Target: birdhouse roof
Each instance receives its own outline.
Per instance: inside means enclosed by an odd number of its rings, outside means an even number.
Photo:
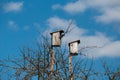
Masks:
[[[49,34],[53,35],[52,34],[57,32],[64,33],[64,31],[62,30],[58,30],[60,31],[56,31]]]
[[[73,41],[68,44],[70,46],[71,43],[78,42],[79,45],[80,41],[81,40],[75,40],[77,41]]]

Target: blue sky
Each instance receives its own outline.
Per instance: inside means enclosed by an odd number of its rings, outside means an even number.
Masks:
[[[105,57],[110,59],[108,60],[113,60],[118,63],[120,59],[120,1],[118,0],[61,0],[31,0],[0,0],[0,58],[5,58],[9,55],[15,55],[20,52],[19,51],[19,47],[20,48],[27,45],[32,47],[40,39],[39,36],[40,36],[39,32],[42,34],[48,34],[56,30],[63,29],[65,30],[73,18],[73,22],[71,26],[72,31],[66,35],[63,39],[64,44],[74,40],[79,39],[81,40],[80,48],[83,47],[97,46],[99,48],[92,49],[88,49],[82,52],[85,54],[89,54],[88,55],[90,59],[92,55],[93,56],[97,59]]]

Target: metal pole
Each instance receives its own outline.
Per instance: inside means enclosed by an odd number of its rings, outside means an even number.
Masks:
[[[50,80],[53,80],[53,76],[54,66],[54,53],[52,47],[50,50]]]
[[[70,76],[70,80],[73,80],[73,74],[72,61],[72,55],[69,55],[69,66]]]

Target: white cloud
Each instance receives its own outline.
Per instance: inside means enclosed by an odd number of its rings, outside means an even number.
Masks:
[[[66,5],[62,5],[62,6],[58,4],[56,5],[57,6],[53,5],[54,8],[52,9],[56,8],[54,9],[62,9],[67,12],[70,13],[74,14],[78,13],[83,12],[89,9],[94,9],[94,10],[99,12],[101,14],[96,17],[97,21],[103,22],[104,23],[108,23],[118,21],[120,22],[120,0],[77,0],[79,1],[67,3]]]
[[[118,8],[114,8],[108,9],[103,12],[105,13],[101,15],[96,17],[97,21],[105,23],[103,22],[107,23],[114,22],[116,22],[120,21],[120,7]]]
[[[3,9],[7,14],[7,12],[18,11],[22,10],[23,6],[23,2],[10,2],[3,5]]]
[[[9,22],[8,20],[8,25],[10,29],[14,30],[18,30],[19,28],[15,22],[11,20]]]
[[[9,20],[7,24],[9,29],[13,30],[14,31],[22,30],[26,31],[30,30],[30,26],[26,25],[22,27],[19,26],[15,21],[11,20]]]
[[[64,20],[66,19],[60,19],[59,17],[53,16],[55,17],[52,17],[47,20],[48,24],[50,27],[51,28],[56,29],[60,29],[58,28],[64,29],[68,26],[69,22],[69,21]]]
[[[48,34],[50,31],[57,31],[57,30],[61,30],[61,29],[66,30],[71,21],[71,20],[65,20],[65,19],[61,19],[61,18],[57,17],[54,16],[54,17],[52,17],[47,20],[47,23],[49,27],[49,29],[47,31]],[[81,35],[84,34],[86,32],[86,30],[78,28],[77,25],[75,24],[75,22],[72,23],[70,29],[74,29],[71,31],[71,34],[73,30],[77,30],[74,32],[76,34],[78,31],[80,36]],[[49,30],[49,31],[48,31]]]
[[[86,6],[83,2],[79,1],[74,3],[69,3],[63,7],[64,10],[70,13],[74,13],[83,12],[86,8]]]
[[[98,48],[89,50],[88,55],[90,57],[96,57],[94,58],[103,57],[120,57],[120,48],[119,50],[120,46],[120,41],[114,41],[110,43],[101,48]]]
[[[87,7],[83,2],[79,1],[73,3],[72,2],[65,5],[66,6],[61,6],[60,4],[56,4],[51,7],[54,9],[62,9],[67,12],[72,14],[75,13],[83,12],[86,8]]]
[[[96,58],[103,57],[107,56],[105,57],[120,57],[120,41],[114,41],[113,39],[106,36],[102,33],[101,32],[97,32],[93,35],[88,36],[88,35],[85,34],[89,33],[88,30],[83,29],[78,27],[75,23],[74,21],[73,24],[72,23],[71,28],[73,27],[76,29],[74,29],[69,33],[65,35],[65,38],[64,36],[62,40],[63,42],[63,43],[67,45],[70,42],[74,40],[76,40],[80,39],[81,41],[80,46],[78,47],[82,48],[85,47],[96,46],[101,48],[97,48],[89,49],[89,51],[85,49],[83,52],[85,53],[83,54],[88,54],[88,57],[94,56]],[[60,19],[62,18],[56,17],[52,17],[48,19],[47,22],[49,26],[49,28],[44,32],[48,32],[49,33],[55,30],[61,29],[65,29],[68,27],[65,27],[69,24],[70,20]]]

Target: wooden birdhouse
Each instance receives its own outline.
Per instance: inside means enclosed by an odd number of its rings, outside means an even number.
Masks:
[[[52,47],[60,47],[61,45],[61,41],[62,33],[65,33],[63,32],[65,31],[62,30],[58,31],[50,33],[52,37],[51,36],[51,41]]]
[[[78,45],[80,42],[80,40],[75,40],[77,41],[70,42],[69,45],[69,50],[71,55],[78,55]]]

